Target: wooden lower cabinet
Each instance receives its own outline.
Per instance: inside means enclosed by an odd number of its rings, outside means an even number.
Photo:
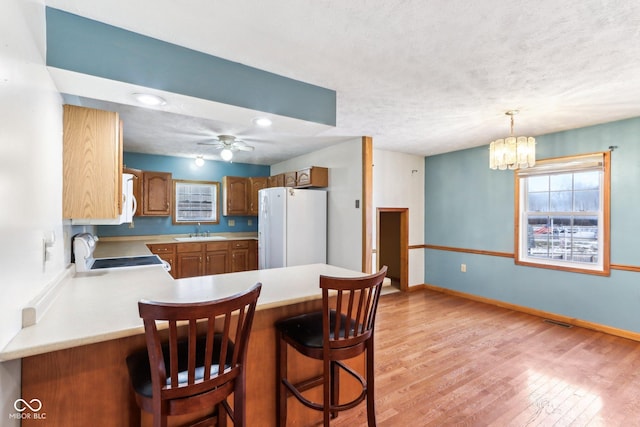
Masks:
[[[169,264],[171,268],[170,273],[173,278],[178,278],[177,273],[176,255],[175,254],[176,248],[176,244],[169,244],[148,244],[147,246],[152,253],[158,255],[161,259]]]
[[[232,272],[249,271],[249,241],[234,241],[231,245],[231,267],[230,271]]]
[[[221,242],[195,243],[181,243],[147,244],[152,253],[156,254],[171,265],[171,276],[177,279],[200,276],[252,270],[258,270],[258,262],[257,239],[249,240],[233,240]]]
[[[229,244],[226,242],[215,242],[206,244],[205,253],[205,268],[204,274],[207,275],[221,274],[229,271]]]
[[[177,271],[178,269],[177,278],[183,278],[200,276],[204,275],[203,250],[205,246],[201,243],[182,243],[176,244],[177,250]]]

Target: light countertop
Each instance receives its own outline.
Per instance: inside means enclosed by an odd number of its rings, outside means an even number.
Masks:
[[[187,302],[217,299],[238,293],[258,282],[263,284],[257,310],[297,303],[320,298],[319,276],[357,277],[365,274],[360,272],[322,264],[311,265],[223,274],[175,280],[160,266],[69,274],[59,285],[53,300],[36,324],[22,329],[0,353],[0,361],[9,360],[144,333],[144,328],[138,313],[137,301],[147,299],[170,302]],[[127,255],[149,254],[143,241],[140,245],[128,243]],[[114,253],[118,256],[124,256],[114,245]],[[99,243],[107,253],[106,245]]]

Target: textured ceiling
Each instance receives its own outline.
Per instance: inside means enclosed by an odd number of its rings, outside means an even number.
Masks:
[[[46,5],[240,63],[337,91],[337,126],[314,133],[237,130],[248,139],[254,138],[256,150],[237,161],[271,164],[288,157],[354,136],[372,135],[375,148],[421,155],[430,155],[488,144],[491,140],[508,135],[509,125],[505,110],[521,110],[515,121],[516,133],[531,136],[640,116],[640,1],[632,0],[529,1],[525,0],[442,1],[422,0],[332,0],[194,0],[179,2],[172,0],[45,0]],[[210,128],[222,134],[234,126],[225,119],[222,123],[176,118],[177,127],[170,126],[173,115],[165,112],[163,130],[144,141],[145,125],[157,123],[151,116],[124,131],[135,151],[182,155],[191,153],[171,153],[157,141],[180,138],[176,127]],[[136,120],[133,111],[126,123]]]

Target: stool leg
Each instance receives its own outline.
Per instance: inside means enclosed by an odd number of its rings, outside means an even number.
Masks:
[[[367,411],[367,419],[369,427],[376,427],[375,403],[374,390],[375,392],[374,383],[374,361],[373,340],[373,336],[368,341],[366,350],[366,373],[367,395],[366,399]]]
[[[278,342],[276,346],[276,379],[277,383],[276,388],[276,425],[282,427],[286,427],[287,409],[287,389],[282,380],[287,377],[287,343],[283,338],[281,332],[277,332],[277,338]]]
[[[340,370],[339,366],[336,362],[332,361],[331,364],[331,374],[330,372],[331,378],[331,402],[332,406],[337,406],[339,403],[339,386],[340,380],[339,376],[340,374]],[[338,415],[338,411],[331,411],[331,418],[336,418]]]
[[[324,427],[329,427],[329,422],[331,413],[330,409],[333,402],[333,389],[334,383],[333,366],[333,362],[329,360],[325,353],[323,364],[323,423]],[[326,345],[325,350],[326,352]]]
[[[222,403],[217,404],[217,410],[218,414],[217,419],[217,426],[220,427],[226,427],[227,423],[227,413]],[[234,410],[235,408],[235,403],[234,405]]]

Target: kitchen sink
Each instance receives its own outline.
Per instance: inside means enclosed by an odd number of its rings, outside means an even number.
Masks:
[[[208,241],[223,240],[227,240],[227,238],[226,237],[218,236],[194,236],[190,237],[178,237],[174,238],[174,240],[182,242],[199,241]]]

